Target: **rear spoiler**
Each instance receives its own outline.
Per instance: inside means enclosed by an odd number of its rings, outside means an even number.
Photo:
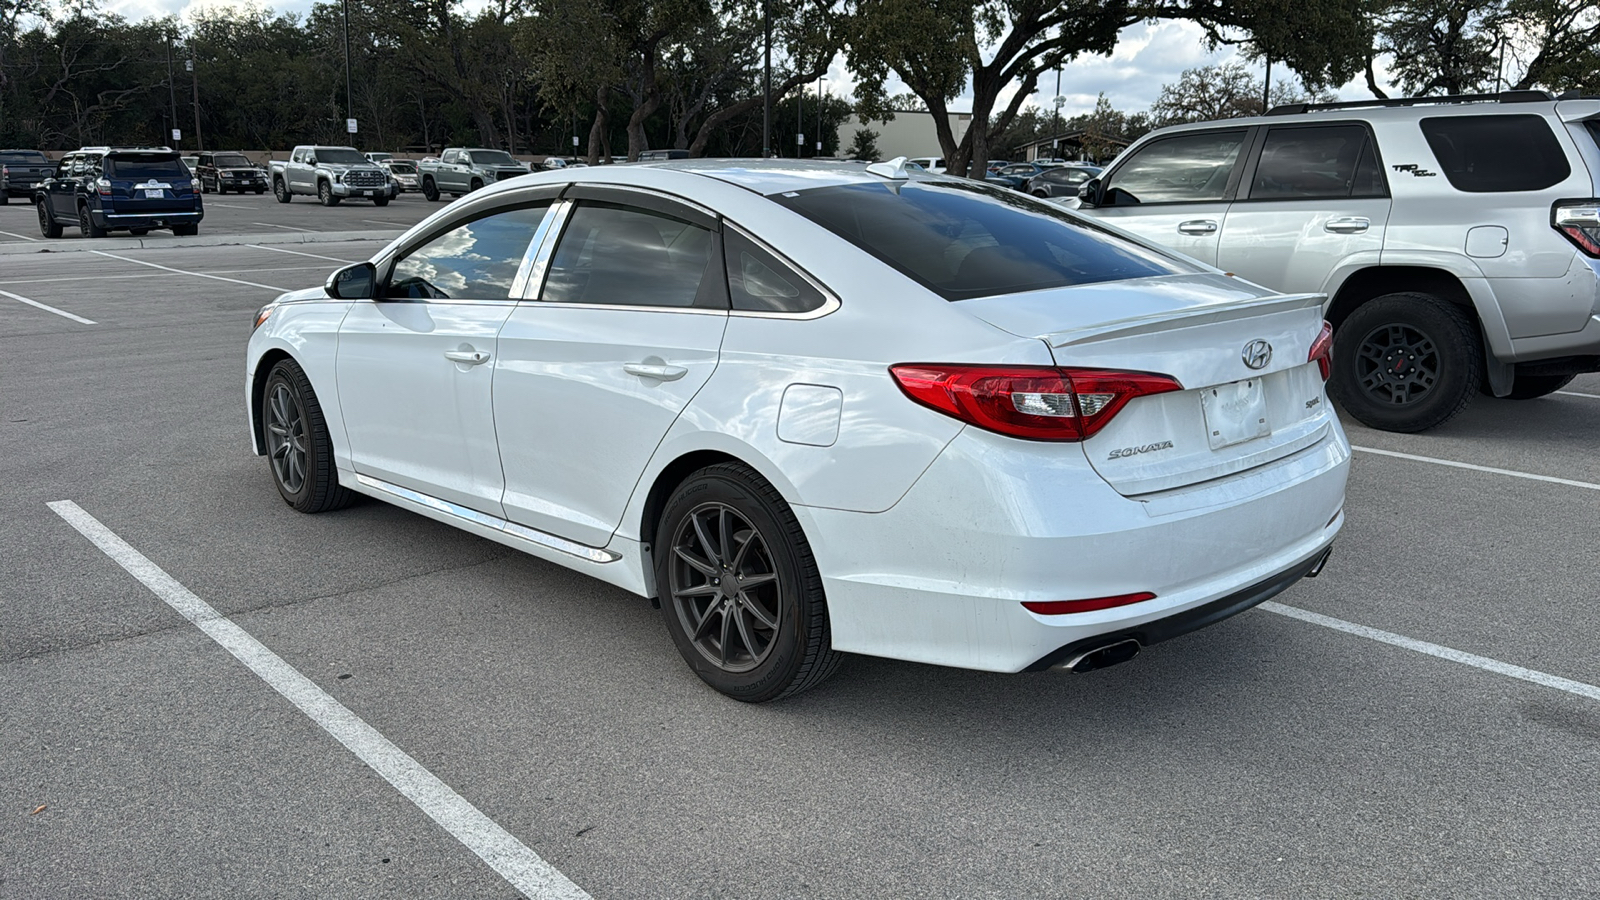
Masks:
[[[1047,334],[1039,337],[1054,348],[1074,346],[1170,330],[1175,327],[1197,326],[1265,315],[1315,308],[1320,311],[1327,298],[1325,294],[1310,293],[1306,294],[1280,294],[1197,310],[1174,310],[1109,322],[1092,326]]]

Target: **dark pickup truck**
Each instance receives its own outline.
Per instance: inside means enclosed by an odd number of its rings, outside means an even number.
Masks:
[[[50,177],[55,167],[43,153],[36,150],[6,149],[0,151],[0,204],[7,204],[11,197],[31,198],[37,184]]]

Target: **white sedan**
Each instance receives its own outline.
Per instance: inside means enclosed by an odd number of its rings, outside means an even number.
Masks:
[[[1144,647],[1243,611],[1321,569],[1342,519],[1349,446],[1324,394],[1330,337],[1317,295],[1276,295],[1027,196],[883,163],[861,168],[779,161],[680,161],[545,172],[491,186],[432,215],[366,262],[337,271],[322,288],[287,293],[259,312],[248,349],[246,380],[250,433],[285,501],[302,513],[336,509],[362,493],[600,578],[657,602],[681,654],[707,684],[741,701],[769,701],[819,684],[848,652],[1004,672],[1098,668],[1126,660]]]

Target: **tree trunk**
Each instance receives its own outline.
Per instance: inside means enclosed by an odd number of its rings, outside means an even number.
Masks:
[[[648,149],[644,126],[645,122],[660,106],[662,101],[659,91],[651,90],[645,97],[643,102],[637,105],[630,116],[627,126],[628,158],[630,162],[637,161],[641,153]]]
[[[608,127],[608,115],[609,87],[601,87],[597,92],[597,107],[595,117],[589,133],[587,163],[592,166],[597,165],[603,150],[609,158],[609,142],[606,134]]]

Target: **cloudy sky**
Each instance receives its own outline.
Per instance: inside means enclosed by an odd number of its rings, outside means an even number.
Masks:
[[[1199,27],[1183,21],[1152,24],[1141,23],[1124,30],[1112,56],[1084,56],[1063,68],[1060,80],[1064,117],[1092,110],[1100,93],[1104,92],[1115,108],[1132,113],[1148,109],[1164,84],[1175,82],[1185,69],[1225,62],[1239,57],[1233,47],[1208,50]],[[105,8],[133,19],[172,14],[184,15],[199,9],[251,5],[230,0],[109,0]],[[833,96],[851,95],[855,80],[841,59],[836,60],[824,82],[824,89]],[[1055,78],[1046,75],[1031,102],[1048,111],[1056,89]],[[284,0],[280,2],[256,4],[278,10],[308,13],[313,0]],[[1363,81],[1354,81],[1335,92],[1342,99],[1365,99],[1371,97]],[[970,95],[952,105],[958,111],[970,110]],[[896,80],[891,82],[891,92],[903,92],[905,87]],[[465,0],[468,9],[482,5],[483,0]],[[1287,74],[1281,66],[1274,70],[1275,81]],[[1380,66],[1379,85],[1388,88]],[[1247,63],[1259,75],[1260,63]],[[1009,91],[1001,100],[1010,100]]]

